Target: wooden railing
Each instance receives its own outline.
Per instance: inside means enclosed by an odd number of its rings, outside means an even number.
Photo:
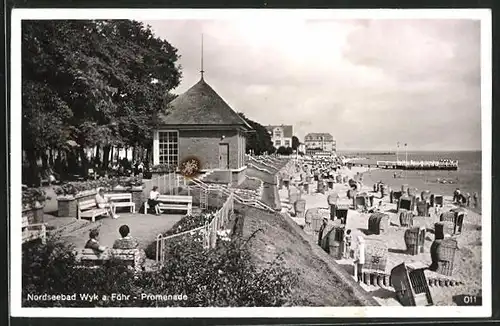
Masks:
[[[167,242],[178,240],[184,237],[198,233],[202,236],[203,247],[204,249],[215,248],[217,237],[217,231],[223,229],[227,224],[234,212],[234,196],[230,194],[223,205],[215,214],[211,221],[200,227],[169,236],[158,235],[156,241],[156,261],[162,264],[164,263],[166,256]]]

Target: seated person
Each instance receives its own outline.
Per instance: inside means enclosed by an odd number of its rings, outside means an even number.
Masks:
[[[119,227],[119,232],[121,236],[121,238],[114,241],[113,248],[116,249],[135,249],[139,247],[139,242],[134,238],[130,236],[130,229],[127,225],[123,225]]]
[[[148,199],[148,206],[155,209],[156,215],[160,215],[162,212],[159,207],[159,203],[158,198],[160,195],[161,194],[157,191],[158,189],[158,187],[157,186],[153,186]]]
[[[106,247],[102,246],[101,247],[98,241],[99,233],[100,232],[96,229],[92,230],[91,230],[89,234],[89,239],[85,245],[84,249],[85,248],[88,249],[92,249],[95,251],[100,252],[100,253],[105,251],[106,249]]]
[[[104,195],[104,189],[102,188],[101,187],[95,197],[95,200],[98,208],[108,209],[107,210],[109,215],[113,218],[118,218],[119,216],[114,213],[114,205],[107,200]]]
[[[130,229],[127,225],[123,225],[119,228],[119,232],[122,238],[115,240],[113,245],[113,249],[139,249],[139,242],[134,238],[130,234]],[[141,268],[144,270],[144,266],[146,257],[144,250],[140,249],[139,254],[138,262]]]

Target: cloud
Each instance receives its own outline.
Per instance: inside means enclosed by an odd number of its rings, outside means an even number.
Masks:
[[[183,80],[175,92],[180,93],[185,91],[200,79],[201,34],[204,33],[204,61],[205,79],[228,103],[232,108],[263,124],[292,124],[296,135],[302,139],[308,132],[329,132],[336,138],[339,149],[393,149],[397,141],[410,143],[412,148],[425,150],[444,149],[472,149],[481,147],[480,84],[480,23],[472,20],[314,20],[257,18],[238,20],[180,20],[148,21],[157,35],[168,40],[181,53],[180,63],[183,69]]]

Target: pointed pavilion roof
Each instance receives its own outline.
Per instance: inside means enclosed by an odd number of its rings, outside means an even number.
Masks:
[[[199,82],[173,100],[168,104],[170,112],[168,113],[161,112],[159,115],[159,123],[163,125],[186,125],[239,126],[248,130],[254,129],[242,118],[209,86],[202,77]]]

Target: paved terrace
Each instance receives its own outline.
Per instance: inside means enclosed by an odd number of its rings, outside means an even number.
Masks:
[[[107,217],[96,219],[96,224],[84,219],[78,221],[74,218],[68,217],[57,217],[57,203],[56,196],[51,187],[45,187],[46,192],[52,199],[47,201],[44,209],[45,215],[44,219],[50,229],[56,229],[64,226],[76,221],[80,227],[74,231],[68,230],[69,232],[63,235],[63,239],[69,243],[73,244],[78,248],[83,248],[88,238],[88,234],[93,225],[99,228],[101,245],[111,247],[116,239],[121,238],[118,230],[121,225],[126,224],[130,227],[131,233],[140,243],[141,248],[146,248],[148,244],[155,240],[157,235],[168,230],[185,215],[181,214],[163,214],[159,216],[148,214],[144,214],[136,212],[135,214],[129,213],[126,208],[118,209],[119,219],[114,219]]]
[[[95,227],[99,228],[101,245],[111,247],[114,241],[120,237],[118,230],[121,225],[125,224],[129,226],[131,230],[131,235],[138,239],[142,248],[146,248],[148,244],[152,242],[158,234],[168,230],[185,215],[181,214],[163,214],[159,216],[139,213],[131,214],[126,208],[119,210],[118,214],[121,216],[117,219],[113,219],[106,217],[97,219],[95,224],[89,221],[84,219],[77,221],[75,226],[63,234],[64,240],[76,246],[76,248],[83,248],[88,238],[89,230]],[[49,229],[57,229],[75,222],[76,218],[64,217],[57,217],[57,204],[56,195],[52,187],[43,187],[51,199],[47,201],[44,209],[45,215],[45,222],[48,223]],[[265,183],[262,199],[265,203],[272,207],[279,205],[279,196],[277,199],[277,192],[274,175],[249,167],[248,171],[250,176],[258,178]],[[191,193],[195,198],[193,204],[197,205],[196,190]],[[285,161],[277,167],[279,168],[285,165]]]

